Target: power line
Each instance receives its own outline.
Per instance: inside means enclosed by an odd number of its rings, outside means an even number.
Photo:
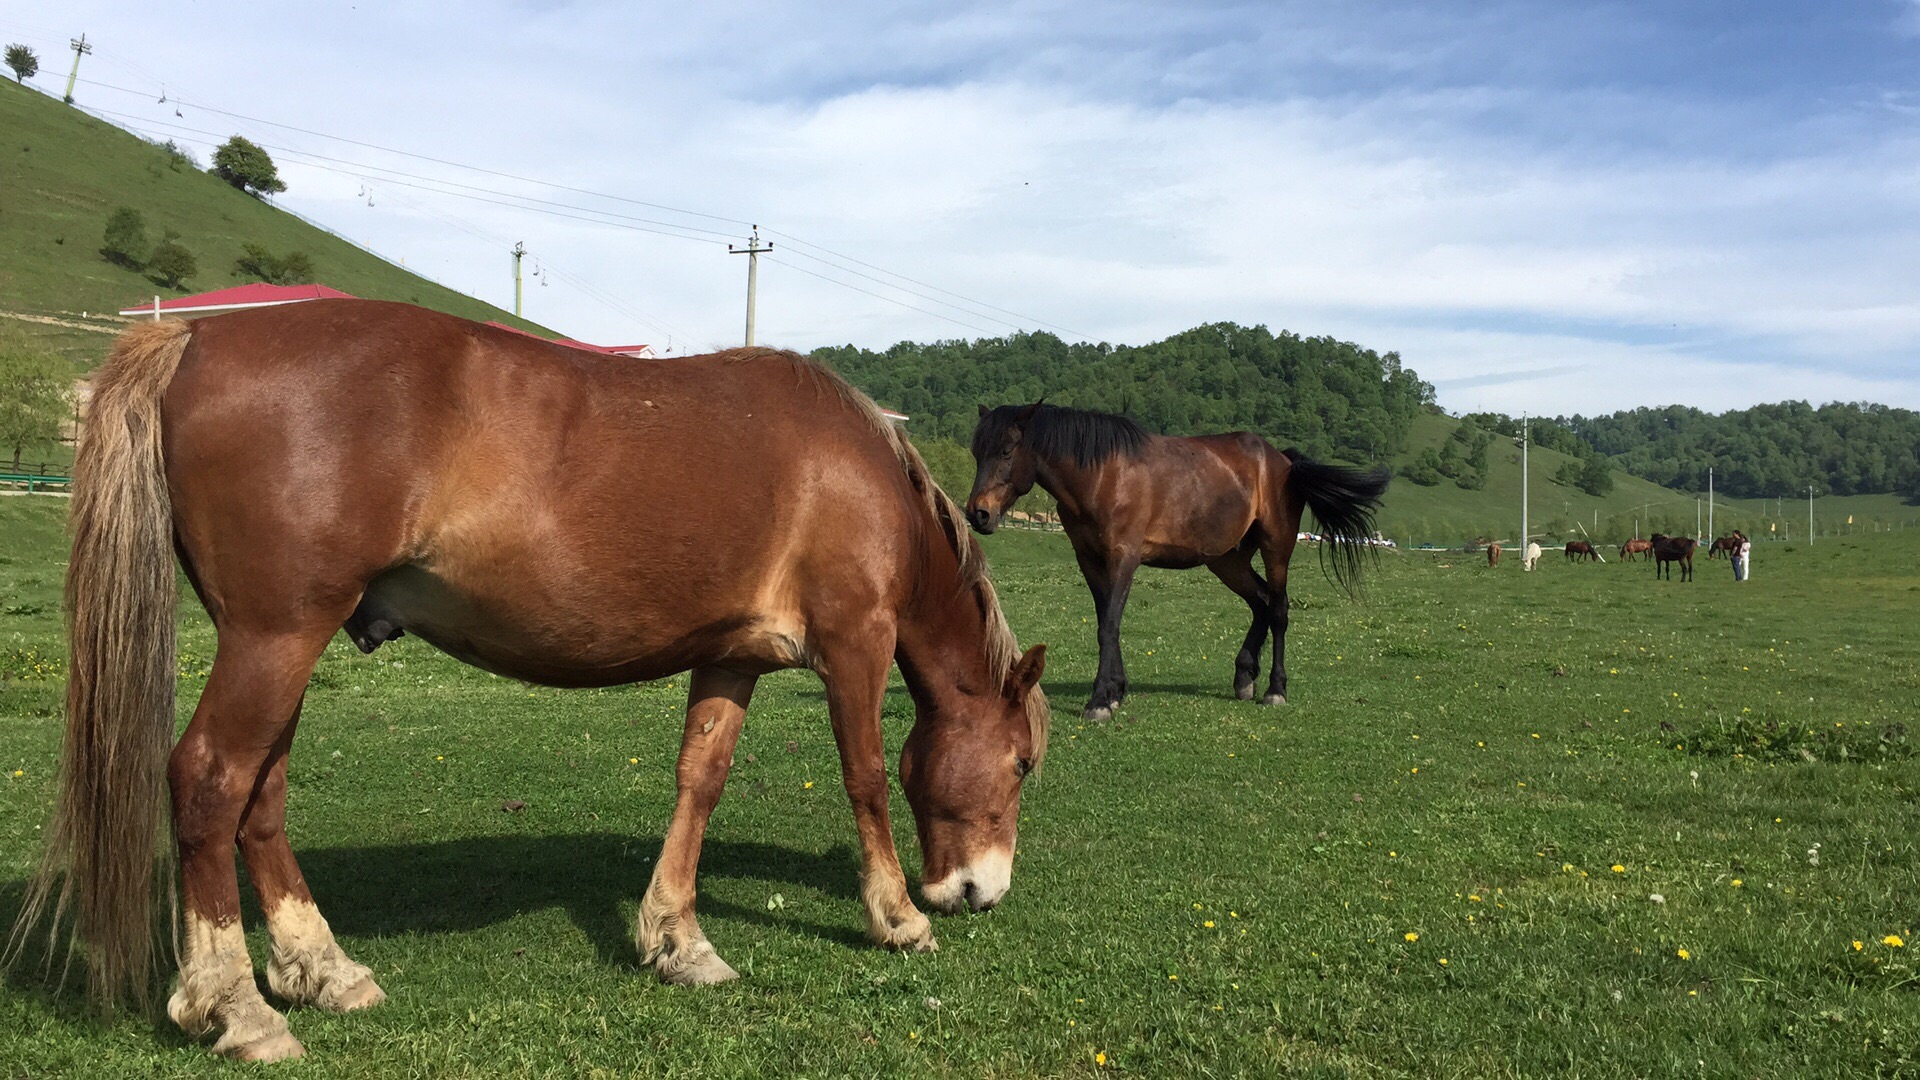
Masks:
[[[389,174],[386,183],[402,183],[394,175],[421,182],[409,185],[419,190],[587,222],[688,239],[699,239],[686,233],[704,233],[711,236],[735,235],[701,227],[643,218],[490,189],[437,177],[428,177],[282,146],[269,146],[279,152],[315,159],[302,163],[321,169],[317,161],[327,161],[365,171]],[[1019,329],[1028,324],[1047,327],[1072,337],[1091,340],[1086,334],[905,275],[803,239],[791,233],[770,228],[766,231],[791,243],[965,302],[959,305],[883,279],[807,251],[796,250],[792,253],[839,271],[973,317]],[[453,168],[602,199],[735,225],[750,225],[745,220],[565,184],[408,151],[218,108],[175,94],[175,103],[238,120]],[[989,335],[991,330],[786,263],[782,264],[812,277]],[[153,123],[219,140],[220,134],[104,110],[89,110],[100,114]],[[157,82],[165,94],[165,82],[151,72],[116,57],[103,59]],[[81,81],[131,95],[145,92],[89,80]],[[465,189],[465,193],[422,186],[436,184]],[[1014,322],[991,315],[991,310],[1025,322]],[[494,199],[482,197],[478,192],[501,197]]]
[[[852,285],[788,262],[783,262],[769,258],[768,261],[835,285],[885,301],[927,315],[960,325],[986,336],[993,336],[993,330],[936,312],[914,306],[898,299]]]
[[[964,300],[975,305],[1016,317],[1030,323],[1059,331],[1073,337],[1091,341],[1091,336],[1031,316],[971,299],[963,295],[923,281],[894,272],[856,258],[801,239],[779,230],[768,228],[769,233],[783,237],[793,244],[815,249],[836,257],[932,290]]]

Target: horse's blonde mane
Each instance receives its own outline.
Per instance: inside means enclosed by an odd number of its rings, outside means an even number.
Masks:
[[[982,547],[966,525],[961,509],[933,478],[920,454],[902,430],[886,418],[874,401],[824,364],[795,352],[747,347],[722,354],[730,362],[783,360],[818,388],[832,393],[865,419],[874,432],[889,442],[901,467],[957,559],[962,580],[976,598],[984,620],[988,672],[997,685],[1003,685],[1022,651],[1002,611]],[[1036,773],[1045,754],[1050,726],[1050,707],[1043,691],[1036,685],[1027,698],[1026,709],[1033,750],[1032,764]]]

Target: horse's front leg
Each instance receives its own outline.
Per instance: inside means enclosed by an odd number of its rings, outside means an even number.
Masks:
[[[889,783],[885,765],[881,713],[895,634],[892,627],[872,627],[863,632],[825,636],[816,643],[817,667],[825,685],[832,728],[841,761],[843,784],[850,801],[862,852],[861,893],[868,920],[869,936],[881,946],[904,951],[929,952],[938,948],[929,919],[913,904],[898,857],[889,818]]]
[[[697,864],[707,822],[721,795],[756,677],[716,668],[699,668],[691,674],[683,742],[677,766],[678,795],[675,809],[652,880],[642,901],[636,929],[636,944],[644,963],[652,965],[663,982],[685,985],[716,983],[736,978],[738,973],[719,957],[698,925],[694,908]]]
[[[1108,720],[1126,696],[1128,687],[1120,636],[1121,624],[1133,577],[1139,565],[1138,558],[1116,557],[1105,570],[1103,581],[1099,585],[1091,572],[1087,576],[1096,601],[1098,617],[1099,667],[1084,717],[1093,720]]]

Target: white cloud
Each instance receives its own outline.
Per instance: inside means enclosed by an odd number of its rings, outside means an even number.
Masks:
[[[507,171],[755,222],[783,232],[762,272],[762,339],[798,346],[971,335],[976,331],[805,276],[810,268],[879,292],[877,284],[807,261],[785,233],[1104,341],[1141,341],[1223,318],[1338,336],[1401,353],[1455,407],[1555,413],[1678,401],[1718,408],[1780,398],[1868,398],[1919,407],[1920,287],[1920,141],[1884,93],[1867,97],[1876,121],[1847,103],[1752,134],[1754,109],[1651,87],[1477,83],[1434,73],[1474,68],[1499,35],[1533,34],[1541,56],[1508,49],[1507,67],[1532,70],[1584,40],[1637,41],[1639,25],[1509,8],[1464,22],[1421,13],[1390,29],[1331,24],[1300,6],[1271,14],[1136,5],[1096,20],[1072,4],[926,10],[927,18],[730,6],[354,8],[286,25],[241,17],[239,8],[174,12],[96,3],[100,60],[123,56],[226,109]],[[659,340],[664,326],[702,347],[737,340],[745,268],[717,242],[702,245],[414,191],[375,180],[376,207],[357,196],[358,181],[287,162],[289,203],[453,285],[510,303],[505,240],[524,240],[541,258],[618,296],[640,321],[562,282],[531,292],[528,315],[579,337]],[[586,199],[189,111],[186,121],[348,158],[586,205]],[[82,99],[172,122],[150,103],[86,89]],[[1004,326],[895,292],[895,298],[1000,333]],[[649,218],[658,212],[603,201],[595,205]]]

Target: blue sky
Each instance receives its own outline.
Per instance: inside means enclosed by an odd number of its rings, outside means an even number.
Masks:
[[[795,347],[968,336],[1046,325],[1096,340],[1137,343],[1216,319],[1263,324],[1399,351],[1452,408],[1564,414],[1678,402],[1719,409],[1788,398],[1920,402],[1920,2],[1568,4],[1045,3],[844,5],[471,3],[305,5],[297,18],[249,4],[3,3],[0,36],[36,45],[45,58],[38,84],[58,91],[74,32],[97,42],[77,97],[123,124],[206,148],[235,130],[280,149],[289,206],[467,292],[510,303],[507,245],[524,240],[550,284],[530,287],[527,315],[581,338],[703,349],[738,341],[745,270],[724,248],[759,222],[777,247],[761,268],[761,340]],[[319,132],[580,189],[569,191],[350,145]],[[567,217],[533,211],[528,198],[565,204]]]

